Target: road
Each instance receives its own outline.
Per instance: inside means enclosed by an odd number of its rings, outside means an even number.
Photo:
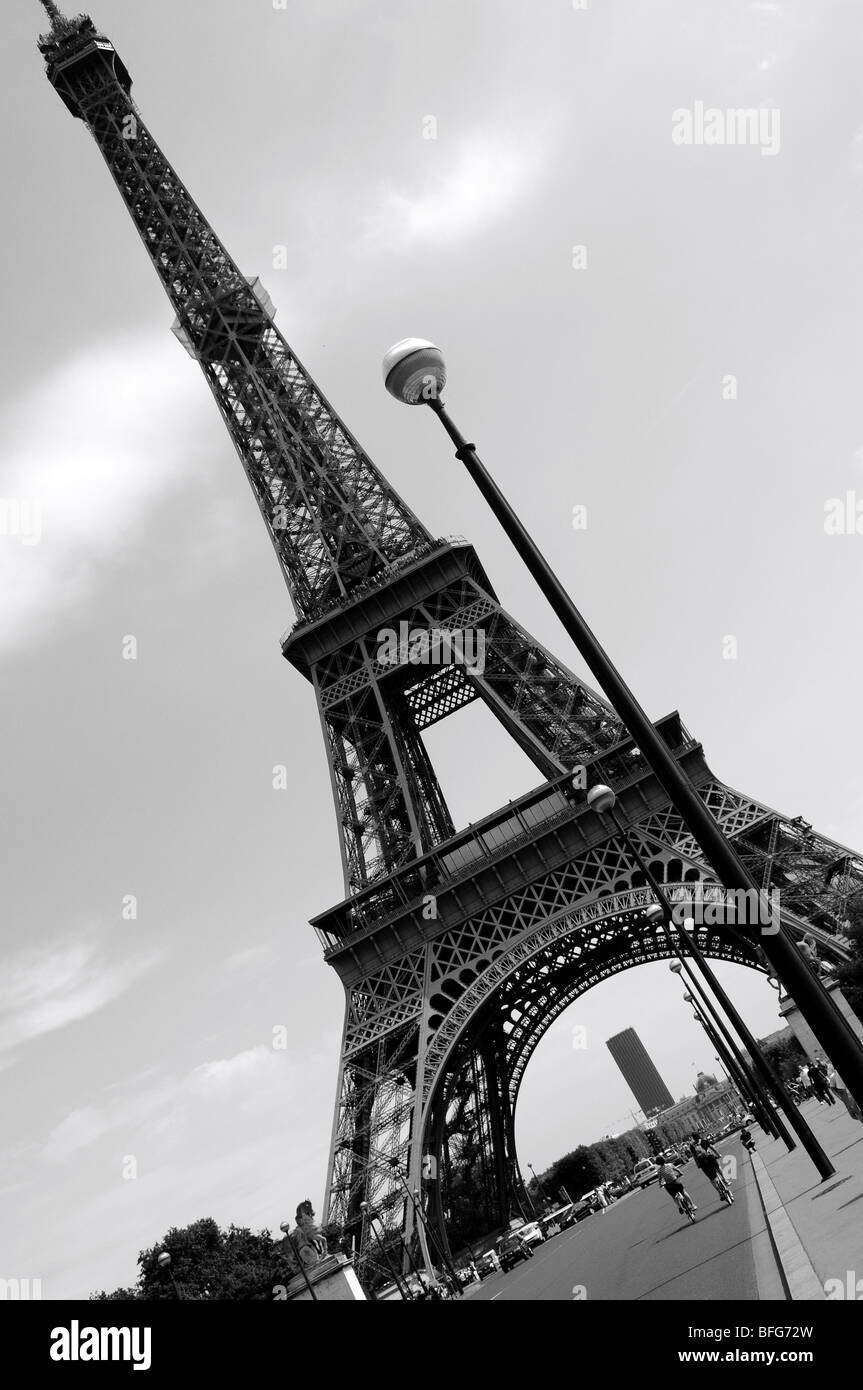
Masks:
[[[729,1208],[692,1161],[684,1169],[683,1181],[698,1208],[694,1226],[681,1216],[669,1195],[655,1184],[637,1191],[536,1247],[533,1259],[521,1263],[507,1273],[494,1274],[465,1290],[465,1296],[482,1301],[593,1300],[702,1300],[706,1301],[784,1299],[785,1295],[771,1247],[749,1159],[736,1139],[721,1147],[736,1159],[738,1176],[733,1186],[736,1201]]]

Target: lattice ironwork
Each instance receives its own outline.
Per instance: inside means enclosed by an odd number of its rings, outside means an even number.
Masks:
[[[152,137],[130,95],[131,81],[113,46],[86,16],[54,24],[40,42],[51,81],[71,111],[86,124],[98,145],[176,313],[178,333],[204,373],[247,474],[298,614],[309,619],[390,564],[431,539],[423,526],[384,479],[324,397],[274,325],[267,302],[243,276]]]
[[[130,96],[131,78],[115,49],[86,16],[66,19],[51,0],[42,0],[52,26],[39,42],[52,86],[93,135],[174,309],[176,334],[205,376],[245,470],[299,618],[282,647],[316,692],[329,758],[348,900],[317,930],[346,988],[346,1014],[327,1198],[327,1218],[343,1226],[364,1260],[370,1243],[362,1202],[377,1206],[387,1227],[412,1238],[412,1210],[403,1186],[420,1187],[424,1150],[438,1160],[440,1179],[427,1189],[429,1209],[444,1228],[446,1201],[457,1203],[460,1172],[476,1169],[490,1228],[525,1201],[514,1145],[514,1106],[527,1062],[550,1023],[583,991],[614,973],[670,954],[668,937],[643,917],[650,895],[614,836],[574,811],[563,774],[581,762],[618,791],[621,814],[671,897],[713,880],[693,841],[606,703],[503,611],[478,559],[465,541],[434,539],[373,465],[275,327],[271,304],[259,283],[240,272],[154,140]],[[842,935],[850,899],[863,891],[863,858],[713,779],[675,715],[658,725],[680,759],[692,761],[700,792],[765,890],[781,888],[783,917],[796,934],[811,929],[825,954],[848,954]],[[421,737],[423,730],[479,697],[550,782],[458,836]],[[482,660],[473,666],[383,661],[380,632],[403,624],[419,632],[472,630],[483,638]],[[759,968],[757,954],[732,926],[722,924],[701,933],[704,953]]]

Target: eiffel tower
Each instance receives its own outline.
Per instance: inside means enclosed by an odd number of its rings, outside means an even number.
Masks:
[[[345,984],[346,1006],[324,1218],[343,1227],[362,1258],[371,1247],[367,1203],[391,1230],[426,1241],[408,1190],[422,1190],[431,1222],[442,1239],[495,1229],[529,1205],[513,1142],[515,1105],[528,1061],[547,1028],[580,994],[622,970],[674,955],[665,927],[644,916],[653,894],[617,837],[570,787],[572,767],[584,766],[589,782],[612,785],[630,836],[673,902],[716,880],[661,787],[609,706],[505,612],[471,544],[433,537],[377,470],[275,327],[270,299],[235,264],[150,133],[130,95],[131,78],[118,53],[87,16],[65,18],[50,0],[41,0],[52,24],[39,42],[51,84],[99,147],[175,312],[174,331],[205,376],[246,473],[298,617],[281,650],[314,690],[325,736],[344,873],[344,898],[313,921],[326,960]],[[808,931],[825,961],[849,958],[842,932],[851,896],[863,890],[863,860],[853,852],[721,782],[675,711],[656,725],[763,890],[782,889],[784,919],[798,936]],[[467,829],[456,830],[422,738],[423,731],[480,698],[537,768],[543,784]],[[418,634],[482,633],[485,664],[415,664],[383,659],[378,635],[384,629]],[[698,944],[707,956],[765,970],[765,958],[721,923],[698,927]]]

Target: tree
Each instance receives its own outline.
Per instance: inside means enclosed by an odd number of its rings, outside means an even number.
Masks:
[[[778,1073],[783,1083],[794,1081],[800,1068],[808,1059],[797,1039],[792,1033],[789,1036],[775,1040],[762,1050],[765,1057]]]
[[[595,1151],[595,1146],[582,1146],[556,1162],[549,1171],[548,1187],[555,1192],[561,1186],[565,1187],[573,1199],[577,1199],[604,1180],[604,1172],[602,1164]]]
[[[210,1217],[183,1228],[171,1228],[162,1241],[138,1255],[139,1275],[135,1288],[96,1293],[90,1296],[97,1301],[138,1299],[145,1300],[175,1299],[254,1300],[272,1300],[276,1286],[287,1284],[294,1274],[293,1263],[283,1241],[275,1242],[267,1230],[256,1232],[232,1225],[223,1231]],[[159,1266],[158,1257],[165,1250],[172,1256],[169,1269]]]

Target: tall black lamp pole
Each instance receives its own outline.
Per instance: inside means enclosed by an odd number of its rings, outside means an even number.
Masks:
[[[775,1096],[779,1105],[816,1167],[822,1180],[834,1175],[835,1168],[818,1140],[763,1054],[757,1041],[704,957],[694,938],[687,930],[684,922],[674,922],[672,909],[662,887],[639,852],[615,808],[616,798],[612,788],[599,784],[587,791],[587,803],[600,814],[609,814],[629,853],[644,875],[664,916],[671,940],[672,924],[679,934],[680,939],[730,1020],[764,1083]],[[778,1115],[773,1117],[780,1137],[789,1150],[795,1146]],[[675,948],[680,960],[684,959],[681,949]]]
[[[384,358],[384,380],[389,392],[404,403],[429,406],[438,416],[455,448],[456,457],[463,463],[575,645],[725,888],[754,895],[751,901],[760,901],[761,892],[686,774],[585,621],[520,520],[479,458],[475,446],[465,439],[447,413],[440,397],[447,377],[441,351],[425,340],[405,339],[389,351]],[[764,936],[763,948],[777,976],[793,999],[857,1102],[863,1107],[863,1047],[797,948],[782,923],[774,934]]]

